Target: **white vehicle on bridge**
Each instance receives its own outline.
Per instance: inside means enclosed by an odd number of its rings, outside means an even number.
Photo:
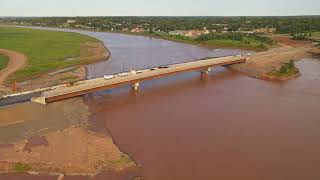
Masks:
[[[104,79],[108,80],[113,79],[116,77],[113,75],[106,75],[105,74]]]
[[[128,73],[119,73],[120,78],[121,77],[125,77],[129,75]]]

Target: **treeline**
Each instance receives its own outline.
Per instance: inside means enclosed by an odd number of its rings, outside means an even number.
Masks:
[[[293,40],[309,40],[307,39],[311,38],[312,34],[310,33],[306,34],[308,33],[300,33],[296,34],[292,33],[291,36]]]
[[[278,33],[296,33],[294,34],[320,31],[320,16],[293,16],[289,17],[43,17],[39,18],[33,17],[7,18],[0,18],[0,23],[10,23],[17,22],[36,26],[40,25],[51,26],[58,26],[67,22],[68,19],[72,19],[78,21],[74,24],[71,24],[71,26],[78,24],[104,30],[120,30],[123,28],[127,28],[131,29],[138,26],[151,31],[157,31],[168,32],[174,30],[201,30],[205,28],[211,30],[227,30],[231,32],[240,30],[244,31],[248,31],[259,28],[276,28]]]

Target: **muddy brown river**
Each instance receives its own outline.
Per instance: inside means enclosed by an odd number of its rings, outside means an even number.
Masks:
[[[144,82],[141,90],[137,93],[130,92],[129,88],[122,88],[107,92],[87,96],[86,100],[93,114],[91,118],[97,131],[109,130],[120,149],[129,154],[142,166],[142,176],[146,179],[156,180],[165,179],[218,179],[222,180],[237,179],[245,180],[272,179],[298,179],[320,179],[320,158],[318,154],[320,150],[320,90],[319,76],[320,64],[319,60],[308,60],[300,61],[298,65],[302,71],[302,76],[297,79],[283,83],[263,81],[247,77],[223,68],[218,68],[205,79],[201,79],[198,73],[189,73],[155,81]]]
[[[119,148],[124,152],[130,155],[141,167],[141,175],[143,179],[152,180],[196,180],[200,179],[239,180],[299,180],[303,179],[314,180],[320,180],[320,60],[314,59],[305,59],[297,63],[303,76],[286,82],[261,81],[229,70],[223,67],[216,67],[205,79],[197,72],[184,73],[169,77],[142,82],[139,92],[132,92],[128,86],[84,96],[92,114],[90,118],[91,129],[99,133],[110,133]],[[170,63],[170,61],[182,62],[209,56],[221,56],[240,53],[236,50],[212,50],[199,47],[143,37],[107,33],[89,32],[81,32],[95,37],[105,42],[113,57],[108,61],[88,66],[88,78],[96,77],[111,73]]]

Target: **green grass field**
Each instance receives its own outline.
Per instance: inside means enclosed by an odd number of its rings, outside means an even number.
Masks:
[[[258,41],[252,40],[248,40],[248,43],[240,42],[242,41],[226,40],[209,40],[205,42],[205,43],[209,45],[220,45],[230,47],[235,47],[242,48],[240,47],[246,48],[250,48],[254,49],[265,48],[265,45],[261,43]]]
[[[251,38],[246,38],[246,43],[242,41],[237,41],[229,39],[217,40],[210,40],[202,42],[197,41],[195,38],[189,38],[187,37],[183,38],[179,36],[161,35],[162,36],[157,36],[159,37],[168,40],[179,42],[192,44],[199,45],[203,45],[216,47],[235,48],[250,49],[259,51],[260,50],[265,50],[268,48],[268,44],[263,43]]]
[[[6,67],[9,60],[10,59],[6,56],[0,54],[0,70]]]
[[[81,64],[87,64],[90,59],[82,57],[89,53],[86,49],[87,43],[99,43],[99,41],[93,38],[75,33],[62,32],[28,29],[29,28],[0,27],[0,48],[13,50],[25,54],[28,58],[27,66],[23,69],[18,71],[9,78],[8,81],[30,79],[31,77],[35,77],[55,69]]]
[[[320,32],[313,32],[312,34],[312,38],[316,39],[320,39]]]

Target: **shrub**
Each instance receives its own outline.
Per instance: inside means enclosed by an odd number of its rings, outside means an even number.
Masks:
[[[290,62],[284,64],[281,68],[273,73],[275,75],[279,77],[288,76],[294,75],[300,72],[299,71],[299,70],[295,65],[293,60],[288,61]]]
[[[31,169],[30,168],[27,164],[26,164],[19,162],[20,163],[16,163],[14,167],[14,170],[19,173],[23,173]]]

